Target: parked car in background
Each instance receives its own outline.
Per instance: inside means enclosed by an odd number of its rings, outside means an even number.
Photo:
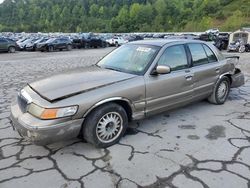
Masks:
[[[95,65],[86,68],[78,69],[74,71],[66,72],[28,84],[18,93],[17,102],[14,102],[11,107],[11,119],[14,127],[22,136],[35,143],[40,144],[45,144],[82,135],[86,141],[98,147],[108,147],[118,142],[125,132],[129,121],[141,119],[161,112],[182,106],[192,102],[207,99],[214,104],[220,105],[226,102],[231,87],[238,87],[244,84],[244,76],[239,69],[235,67],[233,61],[227,61],[221,53],[212,45],[208,43],[196,40],[164,40],[143,40],[129,43],[121,46],[106,56]]]
[[[82,34],[78,37],[73,38],[72,40],[72,44],[74,48],[91,48],[106,47],[107,45],[107,43],[101,36],[95,35],[91,33],[84,33]]]
[[[211,28],[213,29],[210,29],[204,32],[207,34],[218,35],[219,35],[220,31],[219,33],[219,29],[215,28]]]
[[[70,39],[68,38],[52,38],[46,41],[47,42],[38,43],[37,46],[37,50],[44,52],[44,51],[51,52],[58,50],[62,51],[63,50],[68,50],[68,51],[72,49],[72,43]]]
[[[215,38],[215,42],[214,45],[220,50],[227,50],[229,42],[229,34],[227,33],[221,33]]]
[[[165,34],[157,33],[155,34],[153,34],[152,38],[164,38],[165,36]]]
[[[8,52],[13,53],[16,51],[17,46],[16,42],[10,39],[6,38],[0,38],[0,51],[4,52]]]
[[[250,44],[245,44],[243,40],[239,39],[238,40],[231,42],[228,46],[228,52],[232,52],[231,51],[243,53],[244,52],[250,52]]]
[[[86,42],[84,37],[80,36],[78,37],[74,37],[72,40],[72,44],[73,48],[78,48],[78,49],[82,48],[86,48]]]
[[[198,36],[188,35],[169,35],[171,36],[168,35],[163,38],[168,39],[183,39],[192,40],[199,39],[199,37]]]
[[[30,38],[28,38],[26,39],[24,41],[20,42],[18,42],[19,51],[20,49],[21,51],[26,50],[26,45],[32,42],[34,39]]]
[[[88,46],[91,48],[105,47],[107,46],[107,42],[100,37],[101,36],[94,35],[92,36],[88,39]]]
[[[204,33],[199,35],[199,40],[205,41],[208,42],[212,42],[210,41],[214,42],[216,40],[217,36],[213,34],[209,33]]]
[[[116,46],[117,47],[128,42],[129,41],[126,41],[123,37],[119,36],[115,36],[110,39],[106,40],[106,41],[109,45],[110,46]]]
[[[46,42],[49,38],[45,37],[41,37],[43,38],[40,38],[36,40],[34,40],[27,44],[26,45],[25,49],[28,51],[36,51],[37,47],[37,44]]]
[[[18,46],[23,42],[29,38],[25,37],[22,37],[22,38],[17,40],[16,42]]]
[[[141,40],[145,40],[144,39],[142,36],[138,35],[129,35],[124,37],[125,42],[129,42]]]

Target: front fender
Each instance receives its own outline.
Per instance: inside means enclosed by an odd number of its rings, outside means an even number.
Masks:
[[[111,97],[113,98],[108,98],[100,101],[95,104],[84,113],[83,118],[85,118],[93,109],[97,108],[97,107],[109,102],[116,101],[123,101],[127,103],[130,107],[133,114],[134,108],[135,110],[134,106],[130,100],[126,98],[122,97]]]

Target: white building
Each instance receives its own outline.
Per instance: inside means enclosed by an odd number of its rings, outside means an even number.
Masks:
[[[230,35],[229,42],[230,43],[239,39],[241,39],[245,42],[243,43],[247,43],[250,44],[250,28],[243,28],[241,29],[231,33]]]

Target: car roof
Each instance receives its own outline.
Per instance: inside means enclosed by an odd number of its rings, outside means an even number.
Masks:
[[[173,43],[177,42],[176,43],[180,42],[187,43],[187,42],[194,43],[198,42],[199,43],[204,43],[204,42],[199,40],[183,39],[155,39],[151,40],[142,40],[130,42],[129,44],[137,44],[148,45],[152,45],[161,47],[169,43]]]

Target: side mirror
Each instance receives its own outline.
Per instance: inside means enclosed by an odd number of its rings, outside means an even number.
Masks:
[[[157,66],[153,72],[153,74],[167,74],[171,72],[171,68],[169,66],[163,65],[157,65]]]

